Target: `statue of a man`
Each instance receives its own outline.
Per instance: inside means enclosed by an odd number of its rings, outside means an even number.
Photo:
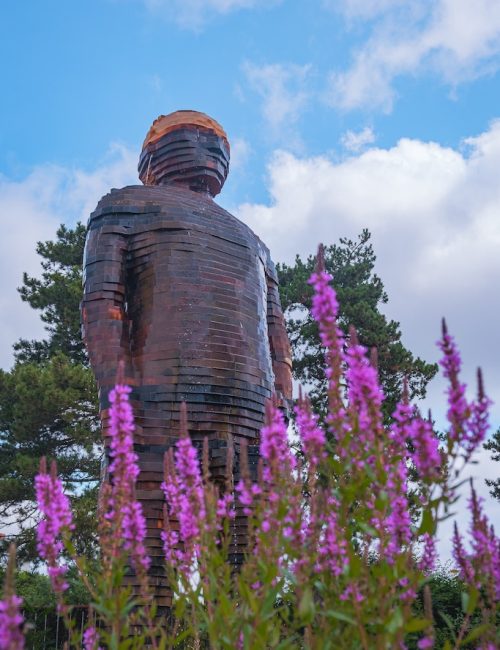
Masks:
[[[160,537],[163,498],[161,491],[163,453],[178,439],[181,402],[187,405],[190,437],[197,443],[208,437],[215,465],[228,441],[237,451],[242,438],[252,445],[257,444],[267,399],[276,394],[279,405],[286,408],[292,391],[290,350],[279,299],[277,276],[267,248],[247,226],[212,201],[221,190],[229,169],[229,145],[225,132],[216,121],[196,111],[179,111],[156,119],[146,137],[139,162],[139,177],[143,184],[113,190],[101,199],[89,220],[84,265],[84,297],[82,305],[84,338],[99,390],[101,416],[105,432],[108,418],[108,393],[115,383],[118,364],[124,362],[125,382],[132,386],[131,399],[136,418],[135,449],[140,461],[137,497],[142,503],[147,520],[149,552],[153,559],[152,576],[157,575],[156,593],[159,607],[168,606],[168,588],[162,589],[162,557]]]

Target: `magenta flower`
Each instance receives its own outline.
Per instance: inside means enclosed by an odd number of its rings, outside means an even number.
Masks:
[[[260,454],[265,463],[263,474],[264,481],[270,483],[283,472],[290,472],[294,469],[296,464],[295,459],[289,447],[287,431],[282,412],[269,401],[266,407],[266,425],[261,429]]]
[[[45,458],[43,458],[40,465],[40,472],[35,478],[35,490],[38,507],[44,516],[39,523],[37,529],[37,549],[40,557],[48,563],[48,572],[54,592],[61,594],[69,587],[64,578],[68,567],[60,564],[60,558],[63,548],[60,536],[73,528],[71,511],[69,501],[63,491],[62,482],[57,476],[57,472],[55,462],[52,463],[51,473],[47,474]]]
[[[123,511],[122,530],[125,550],[130,552],[132,563],[137,572],[139,570],[148,571],[150,564],[150,559],[148,555],[144,544],[147,530],[141,504],[132,499],[129,503],[125,504]]]
[[[449,380],[448,397],[449,408],[447,414],[448,419],[450,423],[450,437],[453,442],[461,443],[464,432],[464,425],[470,413],[468,405],[465,396],[465,384],[459,382],[459,375],[461,367],[461,358],[455,343],[453,337],[448,334],[446,323],[443,318],[442,327],[442,337],[438,344],[444,355],[439,363],[443,369],[445,377]]]
[[[82,638],[84,650],[101,650],[100,646],[98,645],[99,641],[99,637],[96,628],[90,625],[85,631]]]
[[[425,481],[431,481],[435,479],[439,476],[441,464],[441,456],[439,450],[439,443],[430,421],[417,417],[411,423],[408,428],[409,437],[414,448],[414,451],[411,456],[416,469],[420,478]]]
[[[406,493],[406,482],[400,483],[401,493],[399,494],[394,490],[389,490],[390,513],[386,518],[385,523],[389,536],[387,546],[384,551],[387,561],[391,564],[394,560],[396,555],[400,553],[402,549],[410,543],[411,539],[411,520],[408,501]]]
[[[485,439],[489,426],[489,408],[492,402],[484,393],[481,370],[478,370],[478,396],[477,401],[470,404],[466,401],[465,392],[466,386],[458,380],[461,366],[460,356],[453,338],[448,334],[445,321],[443,319],[443,330],[442,339],[438,343],[444,355],[440,362],[444,370],[444,374],[450,383],[448,390],[448,399],[449,407],[447,415],[450,423],[450,439],[454,442],[463,447],[466,460],[470,459],[472,454]]]
[[[434,537],[426,532],[422,537],[423,545],[422,553],[418,564],[418,568],[425,573],[429,573],[433,571],[435,567],[437,558],[437,552]]]
[[[390,563],[394,562],[396,557],[404,548],[410,544],[412,538],[411,529],[411,520],[407,495],[408,487],[408,474],[406,460],[408,455],[406,443],[410,435],[411,419],[415,411],[407,402],[407,389],[405,381],[404,395],[403,399],[397,406],[393,416],[393,423],[388,433],[389,442],[385,446],[385,455],[381,460],[386,477],[385,490],[388,494],[389,511],[381,527],[383,532],[384,526],[389,534],[384,548],[380,547],[380,551]]]
[[[133,449],[133,443],[134,421],[132,409],[129,402],[130,387],[118,384],[109,394],[110,408],[110,428],[108,433],[111,462],[109,468],[109,472],[113,477],[113,481],[116,486],[115,491],[123,494],[127,497],[131,496],[135,482],[139,474],[139,469],[137,464],[138,458]]]
[[[321,458],[325,457],[325,445],[326,441],[324,432],[318,425],[318,417],[312,413],[308,400],[304,399],[300,396],[297,406],[295,408],[296,422],[302,444],[303,451],[311,466],[312,472],[318,464]]]
[[[343,531],[339,525],[336,511],[340,505],[334,497],[329,497],[328,502],[328,510],[325,523],[320,535],[318,547],[318,568],[323,570],[328,569],[334,576],[338,577],[345,571],[349,564],[348,547]]]
[[[379,383],[376,369],[372,366],[366,355],[366,348],[356,342],[355,331],[351,331],[351,342],[346,353],[347,370],[345,374],[348,386],[348,399],[350,412],[357,418],[359,429],[359,444],[368,448],[372,446],[375,438],[382,430],[382,422],[381,407],[384,397]]]
[[[227,493],[220,497],[217,501],[217,508],[216,513],[218,520],[228,519],[232,519],[235,517],[234,502],[234,497],[232,493]]]
[[[181,415],[181,436],[177,443],[174,456],[171,449],[166,456],[165,471],[165,479],[161,486],[165,495],[167,507],[167,515],[178,520],[179,524],[179,533],[169,530],[163,531],[164,550],[168,562],[173,562],[188,578],[191,574],[193,562],[200,554],[201,535],[206,527],[206,514],[204,494],[200,468],[197,457],[197,453],[188,434],[185,406],[184,403]],[[174,548],[179,542],[183,545],[183,550]]]
[[[408,403],[408,392],[406,379],[404,383],[403,397],[402,401],[398,402],[396,409],[392,415],[392,423],[389,432],[390,439],[395,452],[406,456],[406,442],[411,439],[411,423],[416,416],[415,407]]]
[[[110,428],[108,433],[111,462],[109,468],[109,472],[112,478],[112,492],[109,501],[112,510],[107,513],[107,518],[115,521],[119,524],[124,542],[124,549],[129,552],[132,564],[137,573],[142,575],[145,582],[145,573],[150,565],[150,559],[147,554],[145,546],[146,532],[146,524],[141,505],[135,498],[135,484],[139,473],[138,458],[133,449],[134,418],[132,408],[129,402],[130,387],[118,383],[109,395],[110,407]]]
[[[25,646],[24,636],[22,631],[22,627],[24,620],[21,611],[22,599],[13,593],[5,596],[3,600],[0,600],[0,650],[23,650]]]
[[[468,424],[466,435],[464,442],[464,447],[466,455],[466,459],[470,458],[474,452],[484,440],[489,429],[489,409],[492,402],[484,393],[483,383],[481,370],[479,368],[478,373],[478,394],[477,401],[473,402],[470,407],[471,413]]]
[[[470,529],[472,552],[470,559],[474,566],[476,577],[481,584],[477,586],[484,586],[488,583],[494,585],[495,599],[500,599],[500,541],[495,535],[494,529],[489,523],[488,519],[482,510],[483,499],[479,498],[474,488],[471,485],[471,496],[468,504],[472,517]]]
[[[410,584],[409,578],[405,576],[398,581],[398,583],[401,588],[399,595],[400,599],[405,602],[412,602],[416,597],[416,592],[414,588]]]
[[[344,356],[343,349],[344,336],[337,324],[338,311],[339,309],[335,291],[330,285],[332,276],[325,272],[323,248],[321,245],[318,251],[316,272],[311,275],[309,282],[313,287],[314,291],[311,313],[319,327],[320,339],[326,351],[325,361],[326,375],[328,382],[328,392],[329,408],[328,423],[330,431],[339,440],[343,439],[345,423],[344,416],[345,411],[342,396],[341,380],[343,371]]]
[[[243,507],[243,512],[246,516],[250,516],[252,513],[251,507],[253,504],[253,495],[250,488],[243,479],[239,479],[241,480],[235,485],[235,489],[238,495],[238,499]]]
[[[462,578],[467,583],[476,586],[475,573],[469,557],[466,553],[463,545],[463,541],[458,529],[456,522],[454,522],[454,531],[452,540],[453,544],[453,556],[458,567]]]

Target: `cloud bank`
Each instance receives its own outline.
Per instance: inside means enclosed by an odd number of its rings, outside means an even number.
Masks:
[[[13,181],[0,175],[0,218],[2,222],[2,236],[0,240],[0,326],[2,333],[0,344],[0,366],[7,369],[12,363],[12,344],[21,337],[30,339],[42,337],[43,326],[37,313],[21,300],[16,290],[22,283],[22,275],[24,271],[37,276],[41,274],[40,259],[35,250],[37,242],[54,239],[57,228],[62,222],[70,226],[80,220],[85,222],[101,196],[109,191],[110,187],[117,187],[138,182],[136,173],[137,153],[119,145],[113,145],[100,165],[94,170],[68,169],[53,165],[44,165],[36,168],[22,181]]]
[[[417,74],[431,72],[441,77],[444,82],[452,86],[495,72],[500,68],[500,3],[496,0],[438,0],[432,3],[425,0],[342,0],[334,2],[326,2],[327,6],[342,12],[352,27],[362,26],[368,29],[369,35],[360,47],[354,51],[352,63],[348,70],[331,72],[326,101],[333,106],[346,110],[358,108],[380,109],[389,113],[396,97],[394,82],[400,75]]]
[[[341,236],[355,237],[365,226],[372,232],[377,261],[376,269],[384,282],[389,295],[388,315],[401,322],[405,343],[415,352],[430,361],[438,359],[434,341],[439,337],[441,317],[445,316],[462,350],[467,378],[473,385],[476,365],[482,365],[488,392],[497,403],[494,410],[497,427],[500,422],[500,367],[497,354],[491,352],[500,348],[500,305],[497,299],[500,274],[500,186],[498,182],[500,163],[500,119],[485,132],[464,142],[463,150],[455,150],[435,143],[403,138],[391,149],[374,148],[336,163],[325,157],[301,158],[284,151],[276,152],[268,167],[270,204],[242,204],[237,215],[255,230],[270,247],[275,260],[292,262],[296,253],[314,253],[319,242],[334,243]],[[443,403],[440,393],[444,386],[438,382],[431,392],[432,406]]]

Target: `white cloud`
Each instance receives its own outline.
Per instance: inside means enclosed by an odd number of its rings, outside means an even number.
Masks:
[[[344,133],[341,138],[341,143],[344,149],[351,152],[358,153],[368,145],[375,141],[375,135],[371,127],[364,127],[361,131],[355,132],[350,130]]]
[[[454,86],[460,83],[497,70],[500,66],[500,3],[496,0],[440,0],[430,3],[425,0],[414,0],[403,3],[396,0],[372,0],[366,4],[358,0],[346,0],[336,4],[350,20],[366,20],[372,28],[370,38],[355,52],[352,66],[347,71],[331,73],[326,100],[332,105],[346,110],[361,107],[379,108],[389,112],[396,97],[392,82],[399,76],[406,74],[416,74],[430,70],[439,74],[445,82]]]
[[[137,154],[120,145],[113,145],[99,167],[92,172],[49,165],[38,166],[22,181],[14,181],[0,175],[0,214],[2,233],[0,240],[0,326],[2,333],[0,348],[0,367],[9,367],[12,361],[12,344],[21,337],[30,339],[42,336],[43,328],[37,313],[21,301],[15,287],[22,285],[22,275],[24,271],[37,276],[41,273],[38,256],[35,251],[37,241],[54,239],[57,228],[61,223],[71,224],[79,220],[85,221],[101,196],[112,187],[138,182],[136,172]]]
[[[300,142],[295,127],[303,111],[306,107],[309,97],[307,86],[308,78],[311,69],[311,65],[279,64],[269,64],[260,66],[247,62],[242,66],[252,89],[258,93],[262,99],[262,113],[273,137],[285,140],[292,140],[292,144]]]
[[[465,379],[473,384],[476,365],[482,365],[487,390],[496,403],[494,410],[496,427],[500,424],[500,370],[497,351],[500,347],[500,303],[497,299],[500,273],[500,186],[497,181],[500,164],[500,120],[479,136],[467,140],[468,154],[430,142],[403,139],[390,149],[372,148],[361,154],[336,163],[325,157],[301,158],[283,151],[276,153],[269,166],[270,205],[246,204],[240,206],[238,213],[270,247],[274,260],[292,262],[296,253],[314,253],[319,242],[334,243],[341,235],[354,237],[366,226],[372,232],[377,261],[376,269],[384,281],[389,297],[388,314],[401,322],[405,345],[431,362],[439,357],[434,343],[439,335],[441,317],[446,316],[451,331],[456,337],[464,359]],[[429,403],[436,416],[444,415],[443,384],[438,381],[430,391]]]
[[[233,171],[240,171],[244,169],[253,150],[247,140],[241,137],[230,137],[231,148],[230,155],[230,169]]]
[[[329,8],[339,11],[349,18],[372,18],[395,8],[406,6],[413,0],[324,0],[324,5]]]
[[[207,20],[216,15],[225,15],[237,10],[271,6],[282,0],[142,0],[150,11],[164,16],[171,20],[175,21],[179,26],[189,29],[198,30],[204,25]]]

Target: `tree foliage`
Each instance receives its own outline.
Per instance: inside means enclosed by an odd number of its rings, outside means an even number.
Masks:
[[[86,229],[83,224],[77,223],[74,229],[61,225],[57,232],[57,237],[55,241],[38,242],[36,250],[42,259],[41,264],[43,271],[41,279],[23,273],[23,283],[19,291],[22,300],[26,302],[34,309],[39,310],[41,319],[45,324],[49,337],[41,341],[29,341],[22,339],[13,345],[17,361],[45,361],[55,354],[61,352],[69,359],[76,363],[87,365],[87,359],[81,336],[80,316],[79,307],[82,295],[82,266]]]
[[[81,298],[82,264],[85,229],[80,223],[74,229],[60,226],[56,241],[40,242],[36,250],[41,255],[43,272],[40,279],[24,274],[20,297],[38,311],[46,325],[47,337],[40,341],[21,340],[14,345],[15,363],[10,371],[0,370],[0,519],[4,522],[16,522],[7,528],[6,542],[15,537],[22,557],[30,559],[35,557],[33,529],[35,512],[33,482],[41,458],[56,459],[67,490],[72,495],[82,550],[92,548],[95,528],[95,494],[99,475],[101,450],[95,383],[87,362],[80,332],[79,303]]]
[[[492,452],[491,456],[493,460],[499,462],[500,460],[500,427],[488,441],[484,446],[486,450],[488,450]],[[491,496],[500,501],[500,477],[494,480],[485,479],[487,484],[490,488],[490,492]]]
[[[380,379],[386,398],[384,408],[385,416],[391,415],[401,395],[404,377],[407,377],[411,399],[424,397],[427,385],[437,372],[437,365],[428,363],[412,354],[402,343],[399,323],[388,319],[380,309],[389,300],[381,279],[374,271],[376,258],[370,239],[370,232],[365,228],[356,240],[341,238],[340,243],[325,247],[325,268],[333,277],[333,284],[340,304],[339,325],[346,335],[351,324],[355,327],[361,344],[371,349],[376,347]],[[277,268],[280,281],[281,302],[286,315],[287,329],[292,348],[294,378],[307,388],[315,410],[323,416],[326,411],[326,381],[324,375],[324,351],[321,345],[317,325],[311,315],[312,288],[307,282],[314,269],[315,259],[312,255],[304,261],[297,254],[294,265],[278,264]]]

